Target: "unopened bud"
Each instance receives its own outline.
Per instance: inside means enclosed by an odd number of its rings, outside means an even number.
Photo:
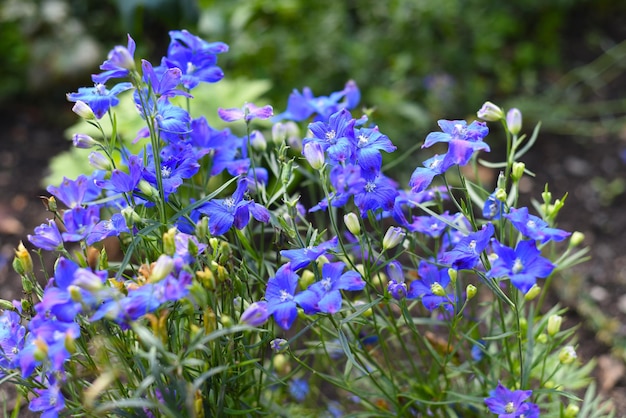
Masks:
[[[272,130],[272,141],[277,145],[281,145],[286,140],[287,136],[287,128],[284,123],[278,122],[273,125]]]
[[[560,330],[562,324],[563,318],[562,316],[554,314],[550,316],[548,320],[547,331],[550,336],[553,336],[557,334]]]
[[[482,119],[486,121],[492,122],[496,122],[504,118],[504,114],[501,108],[489,101],[486,101],[483,105],[479,111],[477,112],[477,116]]]
[[[506,202],[507,198],[507,193],[504,189],[500,188],[499,187],[496,191],[495,196],[496,199],[501,202]]]
[[[208,226],[208,218],[206,217],[202,217],[196,224],[195,230],[195,234],[199,240],[203,241],[204,240],[210,236]]]
[[[577,405],[570,403],[566,408],[564,412],[564,418],[575,418],[579,415],[580,409]]]
[[[106,156],[99,152],[94,151],[89,154],[88,158],[89,164],[93,167],[98,170],[110,171],[112,168],[111,162]]]
[[[548,340],[548,338],[546,334],[544,333],[542,333],[537,336],[536,341],[541,344],[546,344]]]
[[[278,353],[285,350],[288,346],[288,341],[282,338],[277,338],[271,341],[270,342],[270,346],[274,352]]]
[[[541,291],[541,287],[536,284],[534,284],[526,293],[524,296],[525,300],[530,301],[534,299],[539,295]]]
[[[72,138],[73,144],[76,148],[83,149],[89,149],[94,147],[99,144],[95,139],[88,135],[84,134],[74,134]]]
[[[315,282],[315,277],[314,273],[310,270],[307,269],[302,271],[299,281],[300,288],[304,290],[308,288],[309,286]]]
[[[584,238],[584,234],[578,231],[574,231],[576,232],[573,232],[570,238],[569,246],[571,247],[575,247],[579,245],[583,242]]]
[[[140,180],[138,184],[138,187],[140,191],[146,195],[146,197],[150,198],[158,196],[158,190],[145,180]]]
[[[406,234],[402,228],[398,227],[389,227],[383,239],[382,245],[383,251],[391,249],[397,246],[403,241]]]
[[[449,278],[452,285],[453,287],[456,283],[456,282],[458,275],[458,271],[452,268],[449,268],[448,271]]]
[[[228,315],[223,314],[220,318],[220,321],[224,327],[228,328],[233,326],[234,324],[232,317],[231,317]]]
[[[175,241],[176,239],[177,230],[175,227],[170,229],[163,234],[163,248],[164,254],[171,256],[175,255],[176,249]]]
[[[251,132],[250,137],[250,143],[252,148],[256,151],[260,152],[264,152],[267,148],[267,142],[265,138],[261,132],[257,130],[255,130]]]
[[[81,100],[77,100],[72,109],[73,112],[82,118],[87,120],[91,120],[96,119],[96,117],[93,111],[89,105]]]
[[[248,307],[242,314],[239,321],[240,323],[256,327],[263,325],[268,319],[270,315],[267,308],[267,302],[262,301],[251,303]]]
[[[154,283],[159,281],[163,279],[173,270],[174,266],[174,260],[170,257],[168,255],[162,254],[153,265],[150,274],[150,281]]]
[[[351,212],[344,215],[344,222],[347,228],[350,232],[352,235],[356,236],[360,235],[361,229],[360,223],[358,217],[354,212]]]
[[[563,364],[570,364],[574,362],[576,360],[577,356],[576,352],[573,346],[569,345],[562,348],[559,354],[559,361]]]
[[[18,246],[18,247],[15,251],[15,256],[19,261],[21,265],[23,272],[18,274],[28,274],[32,273],[33,269],[33,263],[30,254],[21,241]]]
[[[139,223],[143,221],[142,219],[136,211],[130,206],[125,206],[121,211],[121,213],[124,217],[127,225],[131,226]]]
[[[320,170],[324,166],[325,160],[325,154],[323,149],[321,145],[317,142],[312,141],[305,144],[303,149],[303,153],[305,157],[313,169]]]
[[[523,176],[525,169],[525,164],[522,162],[516,162],[514,163],[513,163],[511,176],[514,182],[518,182]]]
[[[287,374],[291,370],[291,366],[290,366],[288,357],[284,354],[275,354],[272,360],[272,364],[275,370],[280,374]]]
[[[477,287],[472,284],[468,284],[466,288],[466,294],[467,300],[469,300],[473,298],[476,295],[477,291]]]
[[[520,110],[516,108],[511,108],[507,113],[506,118],[507,128],[511,134],[516,135],[521,131],[522,121],[522,115]]]
[[[0,310],[10,311],[14,311],[15,309],[15,308],[12,302],[9,301],[4,299],[0,299]]]

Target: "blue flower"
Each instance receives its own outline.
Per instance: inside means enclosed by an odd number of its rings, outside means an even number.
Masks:
[[[67,93],[67,99],[72,102],[82,101],[88,104],[98,119],[102,118],[111,107],[116,107],[119,103],[119,99],[117,96],[122,92],[132,88],[132,84],[128,82],[116,84],[111,90],[108,90],[104,84],[98,83],[93,87],[80,87],[76,93]]]
[[[481,230],[470,234],[459,241],[451,251],[443,253],[439,261],[443,264],[451,265],[455,270],[472,269],[480,259],[480,254],[484,251],[488,244],[491,237],[494,233],[494,226],[490,223],[483,226]]]
[[[137,187],[142,176],[143,168],[143,161],[139,156],[131,155],[128,159],[128,173],[125,172],[118,168],[112,170],[110,178],[107,180],[95,180],[94,183],[99,187],[119,193],[126,193],[133,192]]]
[[[256,106],[252,103],[247,103],[241,108],[230,108],[228,109],[218,108],[218,114],[221,119],[227,122],[231,122],[243,119],[247,123],[254,119],[269,119],[273,114],[272,106],[268,105],[261,107]]]
[[[49,220],[47,224],[46,223],[34,228],[34,234],[26,236],[30,242],[37,247],[49,251],[53,251],[63,247],[63,238],[54,220]]]
[[[256,327],[263,325],[266,322],[270,315],[268,311],[267,305],[266,301],[252,302],[241,315],[240,318],[240,323]]]
[[[331,240],[323,242],[316,246],[310,246],[305,248],[290,250],[283,250],[279,253],[284,257],[290,260],[291,269],[295,271],[301,268],[308,266],[310,262],[314,261],[322,255],[326,254],[328,251],[336,248],[338,243],[338,238],[334,236]]]
[[[381,150],[390,153],[396,150],[396,148],[388,137],[384,135],[376,128],[362,128],[355,131],[356,149],[356,159],[363,172],[367,174],[374,174],[380,172],[382,165],[382,159]]]
[[[238,229],[244,228],[249,222],[251,214],[257,220],[265,223],[269,221],[270,215],[268,210],[261,205],[257,204],[252,200],[244,200],[244,194],[248,187],[248,179],[243,178],[238,181],[237,188],[231,197],[224,199],[215,199],[208,202],[197,209],[201,213],[207,215],[209,219],[209,230],[211,234],[216,236],[224,234],[233,226]]]
[[[550,275],[556,266],[540,255],[540,250],[536,248],[535,240],[528,240],[519,242],[514,250],[495,241],[493,243],[493,248],[498,257],[492,264],[492,269],[487,273],[488,277],[495,278],[509,277],[514,286],[525,294],[536,282],[536,278],[544,278]]]
[[[527,206],[519,209],[511,208],[510,213],[503,216],[512,222],[515,228],[525,236],[534,240],[540,240],[542,244],[552,240],[557,241],[561,241],[571,235],[569,232],[554,228],[549,227],[548,223],[536,216],[529,214]]]
[[[171,144],[161,149],[161,162],[160,169],[162,185],[166,201],[171,193],[174,193],[182,185],[184,180],[192,177],[198,172],[200,165],[197,161],[197,156],[189,146]],[[158,184],[155,165],[152,156],[152,148],[148,147],[148,156],[149,164],[143,169],[143,178],[156,188]]]
[[[412,174],[410,178],[409,185],[413,193],[418,193],[424,191],[432,182],[435,176],[445,173],[453,164],[449,159],[446,159],[446,155],[436,155],[423,162],[423,167],[417,167]]]
[[[179,68],[182,72],[182,76],[181,80],[184,87],[189,90],[193,89],[201,82],[215,83],[224,77],[223,71],[216,65],[217,61],[217,55],[228,51],[228,45],[221,42],[210,43],[192,34],[186,30],[179,31],[169,31],[171,41],[168,48],[168,55],[162,59],[162,65],[169,68]]]
[[[356,151],[356,145],[354,128],[355,122],[348,110],[344,109],[332,114],[327,122],[320,121],[309,124],[309,129],[312,133],[312,137],[303,138],[303,146],[312,141],[320,144],[324,150],[329,152],[329,159],[336,161],[345,160],[352,156],[352,151]]]
[[[346,265],[342,262],[336,262],[323,264],[321,275],[321,280],[309,286],[308,289],[295,296],[295,301],[308,313],[322,312],[332,314],[336,313],[341,307],[342,301],[342,296],[340,290],[347,290],[354,291],[361,290],[365,287],[365,283],[358,272],[352,270],[342,273]]]
[[[448,211],[447,211],[437,216],[414,216],[412,223],[408,225],[408,229],[413,232],[419,232],[434,238],[439,238],[443,232],[454,220],[454,216],[450,215]],[[448,223],[444,222],[448,220]]]
[[[532,390],[519,390],[511,391],[498,382],[496,389],[490,392],[490,397],[485,399],[485,403],[491,412],[498,415],[499,418],[517,418],[522,417],[525,412],[529,409],[529,404],[524,401],[532,395]]]
[[[296,319],[297,315],[297,307],[294,298],[296,289],[298,282],[298,275],[294,273],[289,263],[287,263],[279,268],[274,276],[268,280],[265,296],[267,303],[267,311],[269,315],[273,315],[276,322],[283,329],[288,330]]]
[[[58,187],[54,186],[48,186],[47,191],[53,195],[62,202],[69,208],[73,208],[81,206],[86,200],[89,200],[97,195],[97,191],[91,187],[93,182],[85,175],[80,175],[74,181],[64,177],[61,183]]]
[[[483,208],[483,218],[488,219],[496,220],[500,219],[503,213],[504,207],[504,202],[500,201],[501,200],[496,199],[496,191],[492,192],[485,202]]]
[[[135,41],[128,34],[128,40],[127,47],[120,46],[116,46],[108,53],[108,59],[99,68],[106,71],[98,75],[91,75],[94,82],[103,84],[111,78],[122,78],[129,75],[129,70],[134,69],[134,55],[136,47]]]
[[[117,236],[124,232],[129,232],[124,216],[119,213],[116,213],[112,215],[110,220],[102,220],[96,224],[87,236],[86,241],[87,245],[92,245],[103,240],[108,237]]]
[[[34,389],[36,396],[29,402],[29,410],[37,412],[41,412],[41,417],[50,418],[56,418],[59,412],[65,408],[65,399],[61,390],[60,384],[55,381],[55,379],[51,378],[45,389]]]
[[[427,148],[432,146],[433,144],[441,142],[449,143],[453,141],[458,140],[474,143],[480,143],[482,140],[489,132],[488,128],[484,122],[474,121],[468,126],[466,121],[462,120],[439,120],[438,124],[443,132],[430,132],[421,148]],[[490,149],[484,142],[480,147],[486,147],[486,151]]]
[[[78,207],[68,210],[63,213],[63,223],[67,231],[62,233],[63,240],[67,242],[76,242],[85,239],[100,220],[99,213],[99,208],[96,206],[90,206],[86,208]]]
[[[299,402],[303,402],[309,392],[309,385],[307,380],[300,378],[296,378],[291,381],[289,387],[289,393],[295,400]]]
[[[150,87],[152,92],[159,98],[170,98],[181,95],[185,97],[193,97],[188,93],[176,88],[181,84],[182,72],[180,68],[154,67],[148,60],[142,60],[143,79]]]
[[[447,268],[440,269],[435,265],[422,259],[418,267],[418,273],[419,279],[411,282],[407,296],[408,299],[417,298],[421,298],[422,303],[427,310],[432,311],[440,307],[442,307],[451,313],[454,307],[453,304],[454,300],[452,296],[438,294],[437,288],[444,289],[450,284],[450,279]]]
[[[398,195],[397,184],[392,180],[382,174],[371,176],[362,176],[364,181],[360,183],[361,187],[356,190],[354,196],[354,202],[360,210],[361,214],[364,218],[369,210],[374,211],[381,209],[384,211],[391,211],[395,203],[395,199]]]
[[[12,369],[17,367],[19,358],[18,354],[24,346],[26,330],[24,326],[20,324],[20,317],[16,312],[10,311],[4,311],[0,316],[0,369]],[[0,371],[0,377],[3,377],[3,373]]]

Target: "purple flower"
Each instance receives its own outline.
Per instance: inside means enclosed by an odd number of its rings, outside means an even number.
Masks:
[[[279,268],[275,276],[269,279],[265,295],[267,302],[267,310],[268,314],[273,315],[276,322],[283,329],[288,330],[296,319],[297,315],[297,309],[294,297],[298,281],[298,275],[293,272],[289,263]]]
[[[303,139],[303,146],[312,141],[319,143],[325,151],[328,150],[331,160],[339,161],[340,156],[346,153],[346,149],[356,151],[354,126],[355,122],[348,110],[344,109],[331,115],[327,123],[320,121],[309,124],[309,129],[313,136],[309,137]],[[332,150],[328,149],[334,146]]]
[[[295,271],[301,268],[308,266],[310,262],[317,260],[320,256],[326,254],[329,250],[337,248],[338,238],[334,236],[331,240],[323,242],[316,246],[310,246],[305,248],[290,250],[283,250],[279,253],[284,257],[290,260],[291,269]]]
[[[47,224],[42,224],[34,229],[34,235],[28,235],[27,237],[30,242],[37,247],[49,251],[51,251],[59,249],[63,247],[63,239],[57,225],[54,220],[49,220]]]
[[[412,192],[417,193],[424,191],[432,182],[433,178],[437,175],[445,173],[453,164],[450,160],[446,159],[446,155],[436,155],[423,162],[423,167],[417,167],[412,174],[409,183]]]
[[[20,317],[16,312],[10,311],[4,311],[0,316],[0,369],[12,369],[17,367],[19,358],[18,354],[24,346],[26,328],[20,324]],[[2,371],[0,377],[3,377]]]
[[[112,170],[110,179],[106,180],[95,180],[96,186],[119,193],[128,193],[135,190],[141,179],[143,168],[143,162],[141,158],[132,154],[128,160],[128,173],[125,172],[118,168]]]
[[[490,392],[490,397],[486,398],[485,402],[491,412],[498,415],[499,418],[517,418],[522,416],[529,408],[528,404],[524,402],[527,399],[532,395],[532,390],[519,390],[511,391],[498,382],[496,389]]]
[[[444,289],[450,284],[450,279],[447,268],[440,269],[435,265],[422,259],[418,267],[418,271],[419,279],[411,282],[407,296],[408,299],[417,298],[421,298],[424,307],[431,311],[443,306],[447,311],[451,312],[454,308],[453,303],[454,301],[453,296],[441,295],[437,289]]]
[[[158,67],[154,68],[150,62],[146,60],[142,60],[143,79],[150,87],[153,93],[159,98],[170,98],[181,95],[185,97],[192,97],[190,94],[176,88],[181,84],[182,72],[180,68],[176,68]]]
[[[241,315],[240,319],[240,323],[256,327],[263,325],[268,319],[270,315],[268,310],[266,301],[252,302],[245,311]]]
[[[93,111],[97,119],[99,119],[103,117],[111,107],[115,107],[119,103],[119,99],[117,96],[122,92],[132,88],[132,84],[128,82],[116,84],[111,90],[108,90],[104,84],[96,83],[94,87],[80,87],[76,93],[67,93],[67,99],[72,102],[82,101],[88,105]]]
[[[117,236],[124,232],[129,232],[125,219],[119,212],[112,215],[111,220],[102,220],[95,225],[87,237],[86,240],[87,245],[92,245],[103,240],[108,237]]]
[[[470,234],[459,241],[452,250],[444,253],[439,261],[443,264],[450,264],[455,270],[472,269],[480,259],[480,254],[484,251],[488,244],[491,237],[494,233],[494,226],[490,223],[483,226],[481,230]]]
[[[355,134],[356,146],[356,159],[358,164],[364,173],[372,174],[380,172],[382,165],[382,159],[381,150],[390,153],[397,149],[386,135],[381,134],[377,127],[372,129],[368,128],[363,128],[356,130]]]
[[[511,221],[515,228],[525,236],[534,240],[540,240],[542,244],[552,240],[557,241],[561,241],[571,235],[569,232],[554,228],[549,227],[548,223],[536,216],[529,214],[527,206],[519,209],[511,208],[511,209],[509,214],[504,215],[504,217]]]
[[[482,140],[489,132],[488,128],[484,122],[474,121],[468,126],[466,121],[462,120],[439,120],[438,124],[443,132],[432,132],[427,136],[422,148],[427,148],[438,142],[444,142],[449,143],[456,140],[466,141],[474,143],[480,143]],[[490,147],[483,143],[487,151]]]
[[[59,412],[65,408],[65,399],[61,390],[60,384],[56,383],[55,379],[50,379],[50,381],[45,389],[34,389],[37,396],[32,399],[29,404],[29,410],[37,412],[41,412],[41,417],[49,418],[53,418],[57,417]]]
[[[212,235],[221,235],[227,232],[233,226],[238,229],[244,228],[249,222],[251,214],[257,220],[265,223],[269,221],[270,215],[268,210],[261,205],[257,204],[252,200],[244,200],[244,194],[248,187],[248,181],[245,177],[238,181],[237,188],[231,197],[224,199],[215,199],[208,202],[197,209],[201,213],[209,216],[209,230]]]
[[[360,210],[362,216],[365,217],[368,211],[374,211],[381,209],[384,211],[389,211],[393,209],[396,197],[398,196],[397,185],[395,182],[382,174],[371,176],[363,176],[362,187],[358,188],[354,195],[354,201],[356,205]]]
[[[125,77],[129,74],[129,70],[133,69],[135,65],[133,56],[134,56],[136,46],[134,41],[128,34],[128,40],[127,47],[119,46],[115,46],[109,53],[107,59],[99,68],[106,71],[98,75],[92,75],[93,82],[105,84],[110,78],[121,78]]]
[[[67,242],[76,242],[85,239],[91,232],[95,226],[100,221],[99,212],[99,208],[96,206],[90,206],[86,208],[78,207],[65,211],[63,215],[63,222],[67,231],[62,233],[63,240]]]
[[[322,312],[332,314],[336,313],[341,307],[342,302],[342,298],[340,290],[347,290],[354,291],[361,290],[365,287],[365,283],[358,272],[352,270],[342,273],[345,267],[343,262],[325,263],[322,268],[322,279],[308,287],[308,289],[295,296],[295,301],[303,308],[306,313],[311,313]]]
[[[485,202],[483,208],[483,218],[488,219],[498,220],[501,218],[504,208],[504,202],[500,201],[501,200],[496,199],[496,191],[492,192]]]
[[[182,185],[184,180],[192,177],[198,172],[200,165],[197,160],[197,157],[189,145],[171,144],[161,149],[161,164],[159,168],[160,172],[163,189],[166,199]],[[148,154],[150,163],[143,169],[143,178],[157,189],[158,186],[156,169],[152,155],[152,148],[149,148]]]
[[[201,82],[215,83],[224,77],[223,71],[216,65],[217,61],[217,55],[228,51],[228,45],[221,42],[210,43],[192,34],[186,30],[179,31],[169,31],[171,41],[168,48],[168,55],[162,59],[162,65],[168,68],[179,68],[182,72],[181,80],[184,87],[189,90],[193,89]]]
[[[71,180],[65,177],[59,186],[48,186],[47,191],[53,195],[62,202],[69,208],[77,207],[82,205],[89,186],[89,179],[84,175],[80,175],[75,180]]]
[[[408,225],[408,229],[413,232],[419,232],[434,238],[439,238],[443,232],[454,219],[454,216],[450,215],[448,211],[446,211],[437,217],[433,216],[414,216],[412,223]],[[448,220],[448,223],[444,222]]]
[[[514,250],[495,241],[493,243],[493,248],[498,257],[492,264],[491,270],[487,273],[488,277],[495,278],[509,277],[514,286],[525,294],[536,282],[536,278],[544,278],[550,275],[555,267],[549,260],[541,256],[540,251],[536,247],[535,240],[527,240],[519,242]]]
[[[241,109],[237,108],[230,108],[228,109],[218,108],[218,114],[221,119],[227,122],[231,122],[243,119],[247,123],[254,119],[269,119],[273,114],[273,108],[269,105],[259,107],[251,103],[246,103]]]

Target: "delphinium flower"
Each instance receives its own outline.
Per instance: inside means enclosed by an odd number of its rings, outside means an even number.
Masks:
[[[63,223],[66,229],[66,231],[62,233],[63,240],[67,242],[77,242],[82,240],[91,234],[93,229],[100,220],[99,207],[95,206],[89,206],[87,207],[77,207],[67,210],[63,213]]]
[[[29,241],[36,247],[49,251],[57,250],[63,248],[63,238],[54,219],[49,221],[34,228],[34,234],[29,234],[27,237]]]
[[[12,311],[3,311],[0,315],[0,369],[12,369],[17,367],[19,359],[17,355],[23,347],[25,338],[26,330],[24,326],[20,324],[20,315]],[[0,370],[0,378],[4,377]]]
[[[142,177],[143,168],[143,160],[138,156],[132,155],[128,157],[127,166],[127,172],[122,170],[121,168],[116,168],[112,170],[109,179],[95,180],[95,183],[98,187],[118,193],[127,193],[135,191]]]
[[[427,148],[436,143],[442,142],[450,144],[455,141],[466,141],[474,144],[481,149],[489,150],[488,145],[482,141],[489,131],[488,128],[484,122],[474,121],[468,126],[466,121],[462,120],[439,120],[438,124],[443,132],[432,132],[428,134],[421,148]]]
[[[241,315],[239,319],[240,323],[246,324],[252,326],[261,326],[267,321],[270,316],[268,310],[266,301],[259,301],[251,303]]]
[[[55,418],[65,407],[65,398],[61,389],[60,382],[52,376],[48,376],[45,389],[34,389],[36,396],[29,402],[29,410],[36,412],[41,412],[41,417],[46,418]]]
[[[496,191],[495,191],[489,195],[484,204],[483,209],[483,216],[485,219],[496,220],[500,219],[504,211],[504,203],[496,198]]]
[[[327,254],[329,250],[332,250],[336,248],[338,244],[338,237],[333,237],[332,239],[321,243],[315,246],[309,246],[305,248],[289,250],[281,250],[280,254],[291,261],[289,263],[292,270],[296,271],[309,265],[313,261],[317,260],[321,256]]]
[[[348,110],[344,109],[331,115],[328,122],[318,121],[309,125],[312,136],[304,138],[302,144],[304,146],[309,142],[318,142],[324,150],[328,152],[329,161],[339,165],[342,162],[350,161],[356,151],[355,142],[355,134],[354,129],[355,121]]]
[[[90,178],[85,175],[80,175],[74,180],[64,177],[59,186],[48,186],[47,191],[57,199],[65,204],[69,209],[82,206],[86,202],[90,201],[98,196],[100,192],[97,187],[94,186],[94,178]]]
[[[105,84],[110,78],[123,78],[128,76],[131,70],[135,68],[134,55],[136,47],[135,42],[129,34],[128,36],[128,42],[126,47],[120,46],[116,46],[109,52],[107,60],[99,68],[105,71],[98,75],[92,75],[93,82]]]
[[[279,121],[287,119],[298,122],[307,119],[314,114],[318,115],[314,118],[318,121],[328,121],[331,115],[342,109],[351,109],[355,108],[360,100],[360,92],[355,82],[351,80],[346,83],[343,90],[333,93],[329,96],[324,96],[314,97],[310,88],[305,87],[301,93],[294,89],[289,97],[286,111],[274,117],[273,121]],[[341,98],[346,100],[340,102]]]
[[[192,34],[186,30],[169,31],[171,41],[168,48],[167,56],[162,59],[162,66],[169,68],[179,68],[182,72],[182,84],[186,89],[190,90],[194,88],[201,82],[206,82],[213,83],[221,80],[224,76],[223,71],[216,65],[217,61],[217,55],[228,51],[228,45],[221,42],[210,43]]]
[[[539,416],[539,409],[536,405],[525,401],[532,395],[532,390],[510,390],[504,387],[499,381],[496,389],[492,390],[489,397],[485,399],[485,403],[489,409],[493,414],[498,414],[498,418],[515,418]],[[530,413],[535,415],[527,415]]]
[[[425,308],[431,311],[441,307],[450,312],[453,311],[455,302],[454,295],[448,295],[445,291],[446,287],[450,284],[450,278],[447,268],[438,268],[435,264],[422,260],[418,267],[418,279],[411,282],[408,292],[407,299],[420,298]]]
[[[213,176],[220,174],[226,168],[228,164],[235,160],[238,152],[242,145],[241,139],[231,133],[230,129],[217,130],[210,126],[204,117],[192,120],[191,125],[192,131],[188,136],[188,140],[197,152],[199,158],[208,153],[211,159],[211,169],[210,174]]]
[[[412,192],[416,193],[424,191],[432,182],[435,176],[443,174],[453,165],[451,161],[446,159],[446,155],[440,155],[438,154],[422,162],[423,167],[417,167],[413,172],[410,178],[409,183]]]
[[[189,126],[191,122],[191,118],[188,112],[182,108],[173,104],[166,99],[157,101],[155,105],[151,99],[148,99],[145,108],[140,95],[136,90],[134,97],[135,103],[142,117],[149,119],[154,118],[158,129],[159,137],[166,142],[174,142],[183,141],[190,132]],[[136,141],[142,138],[147,138],[151,135],[148,126],[140,129],[135,140]],[[143,91],[143,97],[147,96],[147,91]]]
[[[376,173],[372,175],[363,175],[364,182],[360,182],[358,187],[354,187],[354,202],[359,209],[362,216],[366,216],[368,211],[376,211],[381,208],[384,211],[391,211],[395,203],[395,199],[398,194],[397,187],[397,183],[384,175]]]
[[[296,319],[297,315],[297,307],[294,299],[298,281],[298,275],[292,269],[291,265],[288,263],[279,268],[276,272],[275,276],[269,279],[265,294],[265,298],[267,302],[267,310],[268,314],[273,316],[277,324],[283,329],[288,330]]]
[[[396,150],[396,147],[387,136],[381,133],[377,127],[373,128],[361,128],[355,131],[356,151],[356,160],[362,171],[365,174],[373,175],[380,172],[382,165],[382,159],[381,150],[390,153]]]
[[[197,211],[209,217],[209,230],[212,235],[221,235],[225,233],[233,226],[238,229],[244,228],[249,222],[251,216],[261,222],[268,223],[270,215],[269,211],[261,205],[256,203],[252,200],[248,200],[244,199],[244,195],[248,187],[248,178],[242,178],[238,180],[237,188],[231,197],[223,199],[213,199],[198,208]]]
[[[414,232],[418,232],[433,238],[439,238],[441,235],[449,226],[454,220],[454,216],[450,215],[448,211],[446,211],[436,216],[429,216],[431,215],[421,216],[414,216],[412,223],[407,226],[410,231]]]
[[[98,120],[108,112],[111,107],[116,107],[119,103],[119,99],[117,96],[121,93],[132,88],[132,84],[129,82],[125,82],[117,84],[109,90],[104,84],[97,82],[94,87],[82,87],[78,89],[78,92],[67,94],[67,99],[72,102],[76,102],[80,101],[86,103],[92,110]]]
[[[494,240],[492,245],[494,252],[498,256],[492,263],[491,270],[487,273],[488,277],[495,278],[509,277],[513,285],[525,294],[535,284],[537,278],[544,278],[550,275],[555,267],[549,260],[541,256],[541,252],[537,248],[534,240],[519,241],[515,249],[505,246]]]
[[[192,97],[189,93],[177,88],[181,84],[182,72],[180,68],[154,67],[148,60],[142,60],[143,81],[150,86],[151,92],[160,100],[162,100],[178,96],[183,96],[188,98]]]
[[[241,108],[230,108],[228,109],[218,108],[218,114],[221,119],[227,122],[234,122],[242,119],[247,123],[254,119],[260,119],[262,120],[270,118],[273,114],[272,106],[268,105],[259,107],[252,103],[247,103]]]
[[[296,401],[300,402],[304,401],[309,392],[309,384],[307,380],[302,378],[296,378],[292,379],[289,385],[289,393]]]
[[[396,260],[393,260],[388,263],[386,267],[386,272],[389,279],[387,286],[387,290],[391,295],[394,299],[399,300],[405,298],[407,295],[408,289],[401,263]]]
[[[184,180],[192,177],[199,171],[200,165],[197,161],[197,155],[189,145],[185,146],[176,144],[171,144],[160,149],[160,168],[161,180],[165,199],[168,200],[170,194],[175,193],[178,188],[183,184]],[[149,163],[144,167],[143,174],[143,178],[156,188],[158,187],[157,174],[154,158],[151,157],[153,152],[152,147],[148,146],[147,149]]]
[[[124,216],[119,213],[114,213],[109,220],[103,220],[97,223],[90,231],[86,238],[87,246],[101,241],[108,237],[114,236],[118,236],[122,233],[129,232]]]
[[[548,223],[536,216],[528,214],[528,207],[523,207],[518,209],[512,207],[509,213],[504,215],[514,226],[519,231],[525,236],[534,240],[539,240],[542,244],[552,240],[557,241],[561,241],[571,235],[571,233],[560,229],[549,227]]]
[[[295,296],[295,300],[308,314],[319,312],[334,314],[341,308],[342,300],[341,290],[347,290],[354,291],[361,290],[365,287],[365,283],[358,272],[351,270],[344,273],[345,264],[342,262],[335,262],[322,265],[321,280],[312,284],[304,291]]]
[[[481,230],[471,233],[459,241],[452,250],[443,253],[439,261],[443,264],[447,264],[458,270],[475,268],[476,263],[480,260],[480,255],[485,249],[489,243],[490,239],[494,233],[494,226],[490,223],[483,226]]]
[[[180,260],[186,264],[190,264],[196,259],[198,255],[204,252],[207,247],[207,244],[201,243],[196,236],[181,232],[177,232],[174,239],[175,247],[175,254]]]

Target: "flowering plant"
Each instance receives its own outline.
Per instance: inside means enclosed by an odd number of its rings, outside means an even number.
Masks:
[[[37,255],[52,251],[57,257],[52,274],[37,278],[29,250],[20,244],[13,265],[23,279],[24,297],[21,301],[3,301],[0,319],[0,368],[3,381],[12,382],[41,416],[217,416],[266,414],[284,416],[453,416],[547,417],[602,416],[610,414],[590,387],[583,400],[577,390],[589,385],[592,365],[577,359],[573,329],[561,329],[563,309],[544,306],[551,278],[586,258],[581,235],[557,229],[554,222],[566,198],[553,200],[547,188],[532,210],[518,205],[520,179],[531,174],[520,160],[537,139],[538,129],[529,137],[521,134],[521,113],[516,109],[505,112],[488,101],[477,116],[484,121],[442,120],[421,146],[440,151],[414,170],[406,188],[383,172],[401,158],[382,164],[397,147],[371,120],[372,114],[353,116],[360,100],[359,87],[350,80],[341,91],[317,98],[310,89],[292,92],[285,111],[275,116],[272,107],[243,102],[239,108],[218,109],[221,120],[246,129],[243,136],[211,126],[204,116],[191,117],[195,93],[201,83],[216,83],[224,77],[216,57],[229,49],[224,43],[209,43],[185,31],[173,31],[167,54],[157,67],[145,60],[136,66],[134,40],[129,36],[127,46],[116,46],[93,78],[95,86],[68,95],[76,113],[99,131],[100,135],[75,134],[74,146],[92,150],[89,159],[93,171],[48,188],[47,207],[53,217],[27,237]],[[507,140],[503,163],[480,161],[477,154],[490,151],[487,122],[501,122]],[[145,125],[137,132],[118,131],[116,107],[121,100],[132,100]],[[494,192],[487,191],[470,169],[482,165],[501,170]]]

